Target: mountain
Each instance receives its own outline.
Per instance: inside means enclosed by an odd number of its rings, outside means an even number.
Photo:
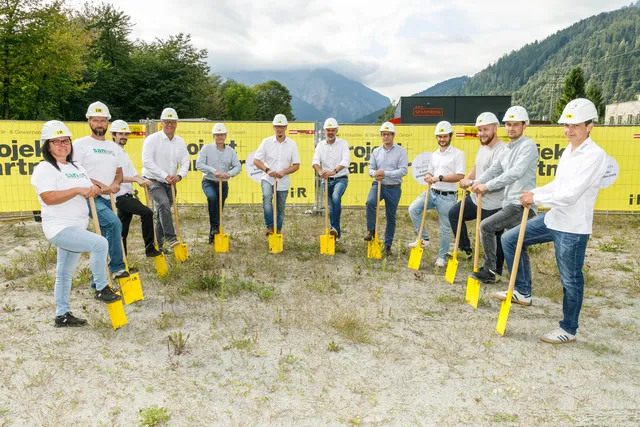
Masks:
[[[468,75],[449,79],[439,83],[423,91],[416,93],[411,96],[440,96],[448,94],[451,91],[456,90],[463,86],[469,79]]]
[[[378,116],[383,113],[386,108],[387,107],[382,108],[374,111],[368,114],[353,121],[353,123],[360,124],[375,124],[377,121]]]
[[[228,73],[224,76],[251,86],[273,79],[278,81],[289,89],[292,96],[293,113],[298,121],[317,121],[322,122],[329,117],[334,117],[341,123],[351,123],[356,119],[389,105],[390,100],[386,97],[358,82],[349,79],[330,70],[321,68],[310,71],[294,71],[290,72],[276,71],[234,72]]]
[[[573,67],[580,65],[583,69],[587,83],[593,82],[601,86],[605,103],[621,102],[631,100],[640,92],[640,11],[640,1],[630,7],[589,17],[540,41],[535,41],[505,56],[472,77],[462,87],[448,91],[449,95],[513,95],[513,103],[526,107],[531,117],[538,120],[549,116],[564,86],[564,81]]]

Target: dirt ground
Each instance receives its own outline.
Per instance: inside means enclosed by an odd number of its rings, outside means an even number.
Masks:
[[[90,320],[88,328],[53,328],[55,255],[35,221],[0,223],[0,426],[110,426],[155,425],[190,426],[215,425],[245,426],[264,425],[599,425],[622,426],[640,425],[640,216],[597,215],[585,265],[586,289],[577,344],[554,346],[538,341],[542,334],[556,327],[561,315],[562,293],[551,244],[531,250],[534,267],[534,304],[530,307],[512,306],[504,338],[494,331],[500,305],[490,294],[507,288],[508,278],[495,285],[483,286],[478,310],[464,303],[464,290],[473,261],[461,261],[454,286],[444,282],[444,270],[434,267],[437,248],[434,243],[424,251],[422,268],[417,272],[407,268],[407,243],[415,238],[406,209],[401,208],[392,258],[380,261],[366,259],[364,209],[344,210],[344,234],[334,257],[319,255],[318,237],[323,231],[323,218],[303,213],[307,208],[287,208],[284,232],[284,252],[275,256],[268,253],[260,206],[226,208],[226,230],[230,236],[230,253],[217,255],[206,242],[208,228],[206,207],[181,207],[181,224],[192,256],[180,265],[169,255],[170,274],[162,280],[157,278],[152,260],[144,258],[138,219],[133,220],[130,239],[130,264],[139,269],[146,300],[126,307],[129,324],[113,332],[105,306],[91,297],[86,257],[76,272],[71,304],[74,313]],[[430,213],[426,227],[437,243],[437,217]]]

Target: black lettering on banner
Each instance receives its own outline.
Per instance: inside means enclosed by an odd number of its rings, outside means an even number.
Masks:
[[[548,176],[550,177],[555,176],[557,168],[557,163],[563,154],[564,150],[559,144],[554,144],[554,148],[545,147],[541,149],[540,144],[536,144],[538,149],[538,154],[541,159],[538,163],[538,176],[544,177]],[[554,161],[556,164],[548,164],[547,161]]]
[[[307,191],[306,187],[291,187],[289,196],[292,198],[305,198],[307,197],[306,193]]]
[[[629,205],[634,205],[634,198],[635,200],[635,204],[640,205],[640,194],[630,194],[629,203]]]

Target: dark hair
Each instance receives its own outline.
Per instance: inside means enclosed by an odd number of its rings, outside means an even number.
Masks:
[[[53,156],[50,151],[50,140],[46,140],[42,147],[43,160],[53,165],[56,169],[60,171],[59,165],[57,165],[57,161]],[[71,152],[66,156],[66,161],[72,165],[77,168],[77,167],[72,160],[73,152],[73,146],[74,145],[70,144]]]
[[[589,120],[588,120],[584,122],[586,126],[587,126],[593,123],[593,120],[591,119]]]

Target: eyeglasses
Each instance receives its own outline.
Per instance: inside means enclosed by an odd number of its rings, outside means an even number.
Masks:
[[[67,146],[71,144],[71,140],[68,138],[60,140],[50,140],[50,143],[57,146]]]

